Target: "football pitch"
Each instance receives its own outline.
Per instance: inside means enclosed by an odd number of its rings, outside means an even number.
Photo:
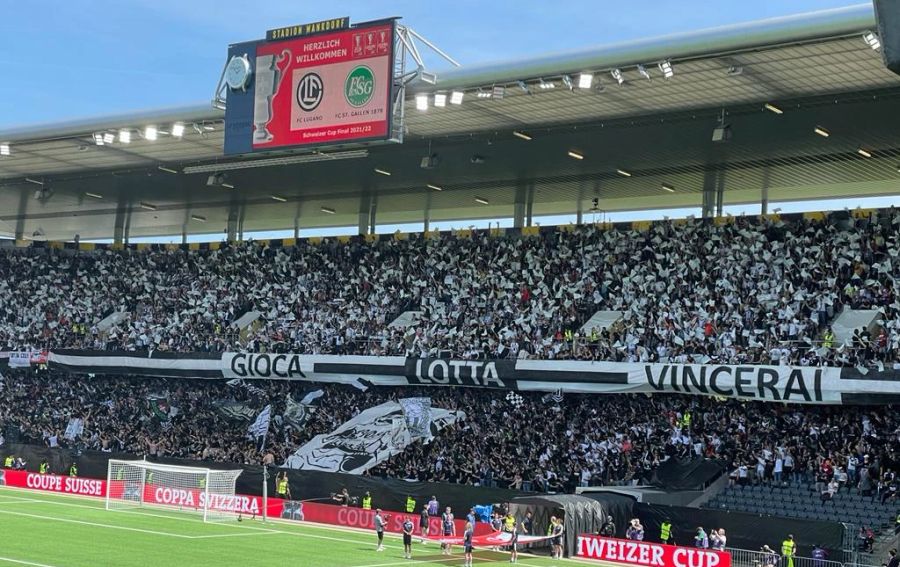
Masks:
[[[204,523],[200,517],[192,514],[153,509],[135,509],[124,511],[106,511],[102,499],[63,495],[0,487],[0,566],[17,565],[40,567],[138,567],[164,566],[215,567],[266,565],[357,567],[388,567],[408,565],[454,566],[463,564],[462,547],[454,547],[452,557],[442,555],[438,544],[430,542],[424,545],[414,538],[412,561],[404,559],[401,540],[396,536],[386,535],[384,552],[376,552],[374,532],[287,521],[235,521]],[[520,554],[518,564],[531,567],[559,565],[586,565],[583,561],[557,560]],[[509,554],[487,550],[477,550],[474,563],[479,565],[508,564]]]

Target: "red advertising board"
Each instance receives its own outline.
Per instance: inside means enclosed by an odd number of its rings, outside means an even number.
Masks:
[[[199,489],[175,488],[152,484],[146,484],[141,498],[144,503],[181,509],[201,509],[206,503],[206,499],[211,498],[210,507],[215,510],[250,516],[260,516],[263,504],[260,496],[207,494]],[[108,484],[111,498],[123,498],[127,489],[125,481],[115,480],[110,481],[78,477],[72,477],[15,470],[3,469],[0,473],[0,485],[44,491],[105,498]],[[314,502],[301,502],[296,510],[290,515],[292,519],[353,528],[374,529],[374,511]],[[393,533],[402,533],[402,523],[409,517],[415,526],[415,533],[419,534],[419,515],[385,511],[387,516],[386,530]],[[286,508],[284,500],[269,497],[267,517],[278,518]],[[441,534],[440,517],[430,517],[429,533],[435,537]],[[478,522],[475,527],[475,536],[486,535],[493,533],[488,523]],[[463,534],[466,521],[462,519],[455,519],[457,536]],[[731,567],[727,565],[702,564],[685,567]]]
[[[388,137],[390,131],[394,22],[278,41],[259,43],[256,48],[253,93],[253,151],[276,149],[289,146],[314,145]]]
[[[302,519],[306,521],[357,528],[374,529],[374,510],[364,510],[360,508],[339,506],[312,502],[304,502],[302,509]],[[419,515],[396,512],[383,511],[388,515],[386,526],[386,531],[396,533],[402,533],[402,525],[407,517],[413,522],[415,534],[419,534]],[[430,517],[429,532],[432,536],[441,534],[440,517]],[[479,535],[491,533],[490,525],[485,523],[477,523],[475,527],[475,535]],[[466,521],[462,519],[455,519],[457,535],[463,535]]]
[[[37,473],[25,471],[8,469],[2,471],[2,481],[0,485],[69,494],[100,497],[105,496],[106,486],[106,481],[79,477],[72,477]]]
[[[258,496],[216,494],[211,492],[208,494],[198,488],[194,489],[175,488],[154,484],[146,484],[143,490],[142,500],[144,503],[181,509],[189,508],[200,509],[205,507],[209,498],[209,508],[218,511],[253,516],[262,515],[262,498]],[[123,498],[126,488],[124,481],[111,480],[109,484],[110,498]],[[277,517],[281,515],[283,507],[283,500],[276,498],[268,498],[268,516]]]
[[[643,567],[731,567],[731,556],[728,552],[706,549],[668,545],[648,542],[608,538],[591,535],[581,535],[578,539],[576,554],[580,557]]]

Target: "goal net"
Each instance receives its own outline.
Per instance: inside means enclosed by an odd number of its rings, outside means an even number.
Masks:
[[[160,464],[144,461],[109,460],[108,467],[106,510],[114,510],[147,507],[154,507],[202,515],[204,521],[220,521],[235,518],[242,510],[243,499],[235,497],[235,483],[242,470],[221,470]]]

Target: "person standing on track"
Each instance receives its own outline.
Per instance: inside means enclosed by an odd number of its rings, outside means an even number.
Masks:
[[[383,541],[386,518],[382,514],[381,509],[377,509],[374,518],[374,525],[377,537],[378,544],[376,550],[378,552],[384,551]]]
[[[551,533],[552,537],[551,541],[552,547],[552,558],[557,559],[562,559],[562,547],[563,549],[562,538],[564,531],[564,526],[562,520],[555,517],[555,516],[551,518]]]
[[[424,505],[420,513],[419,524],[421,539],[421,543],[424,544],[426,543],[426,539],[429,534],[429,524],[430,518],[429,514],[428,505]]]
[[[412,559],[411,551],[412,537],[414,526],[410,517],[407,517],[402,525],[403,535],[404,555],[406,559]]]
[[[472,567],[472,558],[473,548],[472,541],[474,530],[472,523],[467,521],[466,524],[464,534],[464,548],[465,560],[464,567]]]
[[[447,506],[441,518],[442,526],[442,534],[445,538],[452,537],[456,535],[454,516],[450,506]],[[448,543],[442,543],[442,554],[447,555],[451,555],[452,551],[452,544]]]
[[[510,550],[511,552],[510,559],[510,563],[517,563],[518,555],[517,546],[519,534],[518,525],[517,527],[514,523],[511,530]]]

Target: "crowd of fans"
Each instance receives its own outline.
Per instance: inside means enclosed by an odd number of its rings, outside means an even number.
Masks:
[[[367,472],[372,475],[543,491],[570,491],[579,486],[643,483],[651,479],[657,467],[670,459],[708,458],[723,462],[735,483],[804,481],[826,485],[836,478],[842,487],[855,486],[887,502],[898,495],[894,473],[900,469],[900,419],[893,413],[870,407],[784,406],[675,395],[613,395],[607,396],[567,395],[560,400],[536,393],[522,393],[521,404],[511,405],[503,392],[441,388],[371,388],[364,392],[350,386],[323,386],[324,393],[302,427],[294,427],[281,417],[289,400],[300,400],[308,387],[295,382],[264,382],[253,390],[219,381],[109,377],[86,378],[16,370],[0,383],[0,427],[8,442],[19,441],[80,449],[241,463],[260,462],[254,442],[246,438],[248,424],[265,403],[272,403],[275,416],[267,446],[276,465],[316,434],[330,432],[363,410],[388,400],[410,396],[431,396],[435,407],[464,411],[467,418],[439,432],[430,442],[418,442]],[[65,432],[72,418],[82,419],[83,430],[68,440]],[[246,407],[244,412],[223,413],[222,408]]]
[[[721,225],[697,220],[655,224],[647,230],[601,230],[592,226],[542,232],[538,236],[486,235],[425,237],[413,235],[407,239],[300,242],[295,247],[273,248],[250,242],[211,250],[138,250],[78,252],[53,250],[3,251],[0,259],[0,350],[70,347],[100,349],[204,351],[243,350],[318,353],[425,356],[571,358],[605,360],[872,366],[894,363],[900,339],[900,304],[897,293],[900,212],[890,209],[865,219],[772,221],[738,219]],[[861,332],[846,346],[837,344],[828,326],[843,307],[882,309],[883,330]],[[597,310],[621,311],[623,318],[609,329],[580,329]],[[230,324],[252,309],[262,317],[241,335]],[[418,321],[406,328],[389,325],[403,311],[420,311]],[[107,330],[97,325],[111,313],[124,313],[124,319]]]

